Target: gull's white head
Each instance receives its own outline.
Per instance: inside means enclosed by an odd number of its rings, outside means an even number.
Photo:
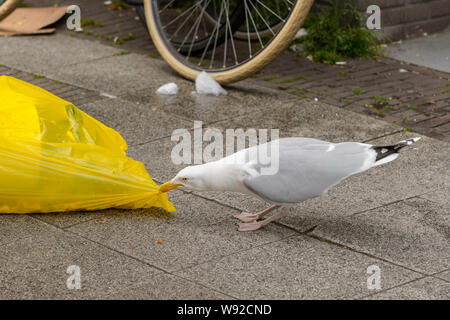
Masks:
[[[181,187],[191,190],[196,191],[204,191],[209,190],[207,180],[208,182],[208,176],[204,166],[200,165],[195,166],[190,166],[183,169],[177,174],[174,178],[160,186],[160,191],[165,192]]]
[[[183,169],[171,180],[160,186],[160,191],[165,192],[181,187],[195,191],[230,191],[243,192],[247,189],[243,187],[241,180],[242,171],[239,166],[233,164],[229,164],[218,161],[206,163],[201,165],[189,166]]]

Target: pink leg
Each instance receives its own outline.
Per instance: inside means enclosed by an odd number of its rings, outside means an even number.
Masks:
[[[279,208],[281,206],[277,205],[274,205],[260,212],[253,214],[245,212],[243,212],[239,214],[234,216],[236,218],[244,222],[254,222],[261,218],[268,213],[275,209]]]
[[[241,231],[253,231],[261,228],[269,223],[279,219],[280,218],[288,213],[288,209],[284,207],[283,207],[281,211],[278,213],[264,220],[260,221],[256,221],[244,223],[239,223],[238,226],[238,230]]]

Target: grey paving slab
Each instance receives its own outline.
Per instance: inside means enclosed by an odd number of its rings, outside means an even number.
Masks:
[[[275,98],[278,100],[293,101],[298,101],[298,98],[291,95],[287,95],[283,90],[278,90],[275,88],[269,88],[265,86],[261,86],[261,85],[256,76],[251,76],[251,77],[229,85],[226,85],[225,88],[234,92],[239,92],[243,94],[252,95],[261,95],[261,97],[270,97]]]
[[[169,274],[162,273],[149,277],[150,280],[144,283],[121,290],[110,295],[107,299],[125,299],[130,300],[134,299],[165,300],[175,299],[173,300],[201,300],[210,299],[214,300],[233,299],[231,296],[223,294],[212,289],[198,284],[194,282]]]
[[[160,271],[147,265],[84,239],[43,223],[35,219],[29,218],[46,227],[42,230],[31,232],[28,237],[19,239],[0,248],[0,253],[2,257],[0,261],[0,299],[74,299],[105,298],[119,290],[148,281]],[[80,266],[81,290],[71,290],[67,288],[67,279],[71,276],[67,272],[67,268],[73,265]]]
[[[330,106],[324,103],[307,100],[288,102],[282,100],[262,98],[264,99],[258,100],[260,104],[267,106],[257,113],[253,113],[249,115],[232,119],[214,124],[214,127],[221,129],[251,128],[258,129],[278,129],[281,137],[290,137],[295,136],[315,138],[334,142],[351,141],[363,141],[390,133],[399,129],[397,126],[378,120],[373,119],[360,114]]]
[[[125,139],[128,145],[132,145],[142,143],[164,137],[171,136],[172,132],[179,128],[193,128],[193,123],[179,118],[162,111],[156,109],[150,105],[142,105],[118,98],[116,99],[106,99],[79,106],[79,108],[103,123],[119,132]]]
[[[63,68],[53,68],[47,71],[45,74],[54,79],[67,83],[117,96],[130,91],[134,91],[148,88],[151,91],[155,91],[162,85],[169,82],[179,81],[185,81],[176,76],[162,60],[152,58],[142,55],[131,53],[130,54],[113,56],[81,63],[74,64]]]
[[[379,300],[450,300],[450,283],[431,277],[426,277],[426,278],[417,280],[409,283],[374,295],[366,298],[366,299]]]
[[[174,114],[190,121],[201,121],[205,124],[240,116],[254,112],[258,113],[262,109],[270,107],[275,98],[280,102],[288,100],[287,95],[282,96],[276,93],[256,88],[247,91],[234,87],[229,88],[228,95],[219,97],[202,95],[195,93],[193,83],[184,81],[176,81],[179,88],[179,92],[177,96],[167,96],[155,94],[155,90],[151,90],[147,88],[142,90],[132,90],[120,96],[120,98],[141,104],[154,110],[160,110]]]
[[[164,224],[179,225],[206,226],[219,223],[225,220],[229,220],[233,213],[237,213],[231,208],[225,207],[210,200],[204,199],[194,196],[190,193],[179,190],[174,190],[169,195],[169,200],[176,204],[177,212],[170,213],[158,208],[125,210],[127,209],[114,209],[99,211],[95,218],[97,222],[103,222],[107,224],[111,222],[115,223],[121,221],[125,223],[127,219],[132,219],[136,221],[142,221],[153,225]]]
[[[291,227],[300,232],[304,232],[334,217],[342,215],[344,216],[349,213],[340,211],[332,206],[326,207],[327,204],[321,203],[320,200],[308,200],[308,201],[301,203],[289,208],[289,214],[278,221],[284,225]],[[258,212],[268,208],[270,204],[251,196],[238,193],[228,192],[193,192],[208,199],[212,199],[218,202],[236,209],[247,212]]]
[[[237,232],[236,222],[232,215],[237,214],[236,210],[222,206],[211,201],[199,198],[191,194],[179,194],[186,198],[177,205],[177,212],[172,215],[160,210],[139,210],[124,212],[106,217],[106,222],[101,224],[93,220],[70,227],[69,230],[151,264],[168,271],[178,270],[256,246],[279,240],[293,234],[292,230],[274,225],[260,231],[252,233]],[[163,240],[160,244],[155,240],[159,239]],[[218,214],[221,218],[213,217]]]
[[[0,248],[5,245],[16,241],[20,239],[28,236],[33,233],[37,233],[42,232],[46,230],[45,225],[41,223],[37,223],[34,219],[26,215],[5,214],[7,215],[1,215],[0,224]]]
[[[228,256],[221,259],[196,266],[176,273],[180,275],[242,299],[331,299],[350,298],[372,293],[367,287],[367,268],[372,265],[377,265],[383,270],[382,289],[392,287],[420,277],[418,274],[367,256],[305,236],[300,235]]]
[[[436,277],[444,280],[450,282],[450,270],[449,270],[433,275]]]
[[[450,208],[450,186],[446,188],[438,189],[438,190],[427,193],[421,196],[421,197],[437,203],[445,207]]]
[[[107,210],[91,211],[80,211],[63,212],[47,213],[42,213],[30,214],[29,216],[40,220],[59,228],[66,228],[75,224],[95,219],[102,221],[108,216],[116,213],[117,209],[105,209]]]
[[[313,231],[314,235],[345,245],[359,251],[366,252],[412,269],[428,274],[447,270],[450,265],[450,253],[448,243],[450,235],[450,210],[440,206],[430,201],[419,198],[413,198],[348,217],[331,220],[324,224],[320,225]]]
[[[33,217],[42,221],[60,228],[65,228],[91,220],[95,223],[102,224],[109,223],[112,218],[115,221],[125,220],[132,216],[134,219],[153,219],[155,224],[159,222],[170,223],[185,223],[197,225],[210,225],[230,218],[235,211],[232,209],[219,205],[215,205],[213,201],[198,199],[197,197],[193,197],[187,192],[179,190],[175,190],[170,193],[169,200],[177,204],[177,208],[183,208],[183,211],[189,212],[188,216],[178,212],[170,213],[158,208],[142,209],[135,209],[131,210],[114,208],[95,211],[43,213],[30,214],[28,217]],[[10,215],[10,218],[4,218],[2,226],[3,234],[7,242],[16,239],[10,235],[20,238],[28,235],[27,225],[38,227],[42,224],[37,224],[31,219],[25,223],[21,220],[27,215]],[[198,203],[204,206],[211,204],[206,213],[199,209]]]
[[[111,56],[120,52],[120,50],[109,46],[102,45],[92,41],[88,41],[59,34],[35,36],[0,37],[0,63],[12,67],[25,71],[41,75],[50,75],[49,70],[57,67],[66,68],[78,63],[99,59],[105,57]]]
[[[392,44],[388,46],[386,52],[388,57],[394,58],[398,60],[408,62],[446,72],[450,72],[450,31],[442,33],[415,39],[405,40],[398,44]]]

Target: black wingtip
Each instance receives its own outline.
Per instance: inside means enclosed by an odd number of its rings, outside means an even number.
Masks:
[[[411,138],[403,140],[394,145],[387,146],[383,146],[375,147],[377,146],[372,147],[376,152],[377,154],[376,161],[378,161],[388,156],[399,152],[402,148],[410,145],[416,142],[422,138],[420,137],[413,137],[415,138]]]

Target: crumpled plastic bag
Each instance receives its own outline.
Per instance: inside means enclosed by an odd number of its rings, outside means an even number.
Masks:
[[[99,210],[113,207],[129,209],[159,207],[169,211],[176,211],[168,199],[167,193],[161,192],[158,185],[151,179],[143,164],[126,156],[127,144],[119,133],[96,120],[70,103],[36,86],[9,76],[0,76],[0,213],[20,213],[55,212],[81,210]]]

